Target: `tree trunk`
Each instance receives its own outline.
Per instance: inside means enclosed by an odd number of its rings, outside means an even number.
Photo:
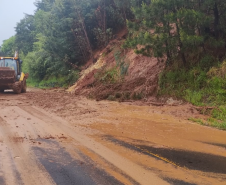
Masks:
[[[169,47],[168,40],[166,40],[167,55],[167,60],[169,64],[171,63],[171,59],[172,59],[171,53]],[[168,32],[168,38],[172,37],[171,36],[170,28],[170,24],[168,21],[166,24]],[[168,9],[166,13],[167,15],[168,13]]]
[[[219,22],[219,12],[217,3],[215,1],[214,8],[214,31],[216,39],[219,39],[219,32],[218,28]]]
[[[75,38],[78,43],[80,50],[81,54],[82,52],[83,60],[86,61],[87,57],[86,59],[86,55],[81,43],[78,38],[78,37],[73,29],[70,30],[72,31]],[[74,26],[76,27],[76,23]],[[78,33],[77,32],[77,34],[78,34]]]
[[[88,36],[85,25],[84,20],[81,16],[80,12],[77,8],[76,11],[77,9],[77,14],[79,18],[83,32],[84,32],[87,44],[88,50],[90,53],[92,61],[93,61],[94,58],[93,53],[90,42]]]
[[[180,29],[177,22],[176,21],[176,26],[178,35],[179,49],[180,49],[179,53],[181,56],[182,61],[184,66],[186,66],[187,62],[186,61],[185,54],[183,50],[183,44],[181,40],[180,31]]]
[[[126,18],[127,20],[126,14],[125,7],[123,7],[123,11],[124,17],[125,27],[126,25]]]
[[[105,43],[104,41],[106,47],[107,41],[106,28],[106,2],[105,1],[107,0],[104,0],[104,18],[103,16],[104,22],[104,27],[103,30],[104,28],[103,32],[104,31]]]

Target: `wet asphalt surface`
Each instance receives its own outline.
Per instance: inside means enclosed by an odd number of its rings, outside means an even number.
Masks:
[[[98,168],[87,156],[80,154],[82,161],[78,160],[72,158],[69,153],[56,142],[54,141],[40,139],[37,141],[49,147],[33,147],[33,150],[40,163],[44,166],[45,170],[46,170],[57,185],[114,185],[122,185],[122,183],[117,180],[112,176],[108,174],[103,170]]]
[[[134,145],[133,143],[129,143],[118,139],[108,135],[104,137],[105,139],[114,143],[122,146],[131,150],[138,151],[136,152],[142,153],[151,157],[155,157],[157,160],[161,160],[161,159],[154,156],[150,153],[153,153],[165,158],[174,163],[178,166],[186,169],[193,170],[197,170],[205,172],[217,173],[222,174],[226,174],[226,157],[209,154],[205,153],[197,152],[182,150],[177,150],[173,148],[158,148],[145,145],[139,144]],[[133,141],[137,143],[136,139]],[[219,144],[213,144],[216,145],[221,145]]]

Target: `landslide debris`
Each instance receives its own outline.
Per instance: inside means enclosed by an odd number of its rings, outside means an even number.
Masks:
[[[103,100],[103,99],[124,101],[125,100],[138,100],[142,99],[151,100],[155,99],[158,89],[158,83],[159,75],[165,67],[165,62],[159,61],[157,58],[138,55],[132,50],[129,49],[125,50],[121,50],[122,40],[112,40],[108,46],[95,56],[98,58],[97,63],[92,64],[86,69],[81,72],[81,76],[77,83],[73,86],[67,90],[78,95],[84,95],[90,98],[93,98],[97,100]],[[121,62],[124,59],[127,66],[128,63],[128,68],[125,75],[122,76],[120,73],[120,69],[123,64],[118,62],[116,58],[116,52],[120,51]]]

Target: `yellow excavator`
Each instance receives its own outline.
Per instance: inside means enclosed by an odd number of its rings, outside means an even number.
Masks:
[[[1,57],[0,55],[0,92],[4,92],[5,90],[12,89],[14,93],[18,94],[23,93],[25,93],[27,89],[26,80],[27,79],[29,75],[28,74],[24,74],[21,70],[22,62],[19,58],[18,53],[19,52],[15,52],[15,56],[13,57]]]

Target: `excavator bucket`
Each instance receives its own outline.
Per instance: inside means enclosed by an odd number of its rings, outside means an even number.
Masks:
[[[0,67],[0,86],[3,85],[10,84],[15,82],[15,71],[8,67]]]

